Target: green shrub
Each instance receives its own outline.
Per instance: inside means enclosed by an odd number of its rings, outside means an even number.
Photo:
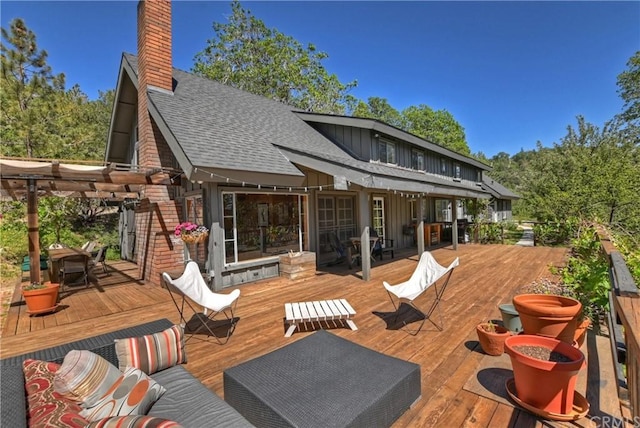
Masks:
[[[609,266],[605,256],[601,250],[601,244],[594,226],[582,226],[578,231],[578,236],[571,241],[571,253],[566,265],[559,273],[564,284],[572,290],[575,296],[583,305],[583,312],[595,322],[598,315],[608,310],[608,294],[610,289],[609,272]]]

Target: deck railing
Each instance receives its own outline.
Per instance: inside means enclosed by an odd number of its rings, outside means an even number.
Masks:
[[[628,398],[630,414],[634,424],[640,425],[640,291],[635,283],[623,257],[607,240],[602,240],[603,249],[609,260],[611,288],[609,295],[610,309],[608,319],[613,357],[618,384],[619,397],[624,403]],[[622,369],[626,363],[626,377]]]

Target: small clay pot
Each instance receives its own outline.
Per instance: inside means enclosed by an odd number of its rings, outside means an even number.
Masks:
[[[495,332],[487,331],[490,323],[482,323],[477,326],[476,330],[480,344],[484,352],[489,355],[496,356],[502,355],[504,352],[504,343],[506,338],[510,336],[510,331],[501,326],[493,325]]]

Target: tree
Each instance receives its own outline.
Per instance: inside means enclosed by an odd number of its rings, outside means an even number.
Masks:
[[[3,42],[0,44],[2,56],[1,61],[0,103],[2,113],[0,117],[1,136],[4,147],[9,147],[9,154],[33,157],[39,148],[46,143],[47,128],[50,116],[41,113],[52,109],[52,93],[64,89],[64,74],[54,75],[47,63],[47,51],[38,50],[35,35],[19,17],[10,22],[10,32],[3,28],[1,30]]]
[[[629,60],[627,63],[627,70],[618,75],[617,81],[618,89],[618,93],[625,102],[624,108],[626,109],[621,115],[624,121],[632,121],[640,119],[640,51],[637,51]]]
[[[640,185],[640,154],[637,142],[640,135],[638,127],[626,124],[620,119],[613,120],[605,124],[602,130],[578,116],[577,130],[570,126],[565,137],[551,148],[543,148],[539,143],[536,156],[531,159],[530,171],[536,172],[527,176],[525,199],[530,211],[540,220],[565,220],[571,217],[577,217],[611,223],[621,223],[629,230],[639,231],[640,201],[637,196],[637,190]]]
[[[406,128],[404,119],[399,111],[398,111],[389,104],[387,99],[378,97],[369,97],[366,104],[364,101],[360,100],[352,114],[353,116],[365,118],[371,118],[379,120],[396,127],[402,129]]]
[[[437,110],[435,111],[426,105],[421,104],[417,106],[411,106],[402,111],[402,116],[407,124],[406,130],[427,140],[442,146],[458,153],[469,156],[471,153],[466,141],[464,129],[455,119],[452,114],[445,110]]]
[[[250,11],[244,10],[237,0],[231,3],[232,13],[227,24],[213,22],[214,37],[207,41],[208,45],[195,58],[194,72],[214,80],[306,110],[320,113],[343,114],[349,100],[347,92],[357,85],[356,81],[345,84],[339,81],[335,74],[329,74],[321,62],[329,56],[325,53],[317,50],[313,44],[308,44],[306,48],[293,38],[273,29],[267,28],[264,22],[252,16]]]

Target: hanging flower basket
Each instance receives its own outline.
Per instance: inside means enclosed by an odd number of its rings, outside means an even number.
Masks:
[[[208,232],[203,232],[201,233],[194,233],[188,234],[184,233],[180,235],[181,238],[183,242],[191,244],[194,243],[199,243],[204,241],[208,236]]]
[[[204,226],[189,222],[184,222],[177,225],[174,230],[174,234],[176,238],[180,238],[184,242],[189,244],[193,244],[198,243],[205,241],[209,233],[208,229]]]

